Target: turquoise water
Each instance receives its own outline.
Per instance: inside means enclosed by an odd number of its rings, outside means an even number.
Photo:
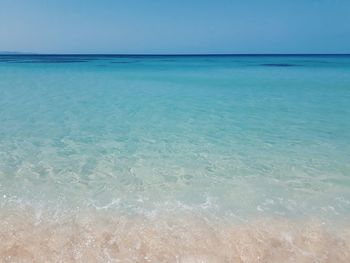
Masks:
[[[340,230],[336,222],[349,220],[350,205],[350,56],[0,56],[0,208],[7,217],[1,221],[6,222],[5,233],[15,214],[49,214],[45,220],[51,222],[52,215],[69,216],[85,213],[109,217],[113,214],[130,217],[155,218],[159,215],[187,213],[210,221],[245,222],[263,218],[277,218],[294,222],[311,218],[328,222]]]

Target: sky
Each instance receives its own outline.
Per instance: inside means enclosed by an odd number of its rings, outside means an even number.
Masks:
[[[307,53],[350,53],[350,0],[122,0],[0,0],[0,51],[14,51],[40,53],[56,53],[153,54],[227,54]]]

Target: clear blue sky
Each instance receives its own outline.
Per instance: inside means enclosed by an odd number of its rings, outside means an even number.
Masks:
[[[154,0],[12,0],[0,0],[0,51],[23,51],[43,53],[350,53],[350,0]]]

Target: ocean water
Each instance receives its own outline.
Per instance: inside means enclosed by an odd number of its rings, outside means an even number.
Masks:
[[[350,262],[350,56],[128,56],[68,55],[62,56],[14,55],[0,57],[0,262]]]

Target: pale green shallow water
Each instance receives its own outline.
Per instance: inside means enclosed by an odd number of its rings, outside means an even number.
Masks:
[[[276,213],[281,215],[322,214],[326,216],[347,214],[350,210],[350,56],[253,57],[88,57],[15,57],[2,56],[0,60],[0,191],[3,203],[10,199],[44,205],[49,201],[71,206],[106,206],[126,210],[149,210],[173,206],[204,207],[238,215],[257,213]]]

